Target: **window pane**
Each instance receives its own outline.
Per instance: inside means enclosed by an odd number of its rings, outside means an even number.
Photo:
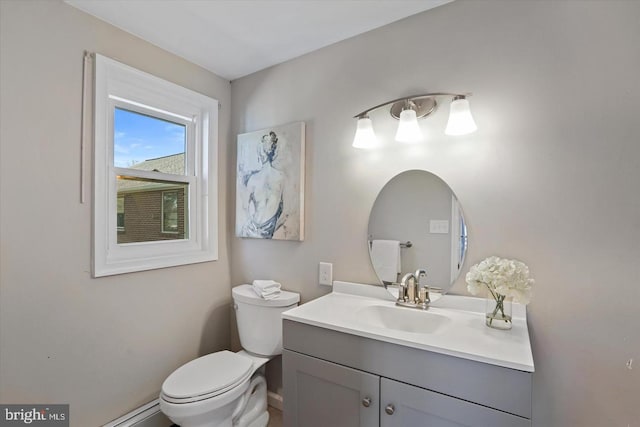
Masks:
[[[188,184],[168,181],[143,180],[138,178],[118,177],[117,181],[118,195],[118,200],[123,199],[122,219],[123,229],[120,228],[120,212],[118,212],[118,223],[117,240],[118,244],[127,243],[183,239],[188,239]]]
[[[119,108],[115,108],[114,115],[114,166],[120,167],[183,175],[185,174],[185,161],[186,129],[184,125],[145,115]]]

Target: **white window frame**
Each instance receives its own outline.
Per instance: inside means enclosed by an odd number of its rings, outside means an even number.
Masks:
[[[218,101],[103,56],[95,54],[94,132],[93,255],[92,276],[97,277],[217,260],[218,256],[218,172],[217,164],[218,126]],[[117,180],[118,176],[169,181],[188,184],[188,221],[189,235],[186,239],[117,244]],[[184,125],[188,128],[185,155],[185,175],[179,175],[117,167],[114,164],[114,112],[116,107],[122,108]]]

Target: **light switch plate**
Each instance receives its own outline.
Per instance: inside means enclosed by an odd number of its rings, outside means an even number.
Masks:
[[[448,234],[449,232],[449,221],[447,220],[430,220],[429,225],[429,232],[435,234]]]

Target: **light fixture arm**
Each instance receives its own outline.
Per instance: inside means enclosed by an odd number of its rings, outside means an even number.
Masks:
[[[431,113],[435,108],[437,104],[434,98],[443,96],[452,97],[455,99],[461,99],[473,95],[470,93],[463,93],[435,92],[431,93],[428,93],[399,98],[385,102],[370,108],[354,116],[357,119],[368,117],[368,113],[379,108],[392,104],[397,105],[399,102],[401,112],[405,102],[412,102],[419,106],[421,103],[415,101],[423,101],[429,99],[433,102],[430,102],[432,108],[425,114],[418,114],[418,117],[423,117]],[[393,112],[394,108],[392,108],[392,116],[398,119],[399,115],[394,115]]]

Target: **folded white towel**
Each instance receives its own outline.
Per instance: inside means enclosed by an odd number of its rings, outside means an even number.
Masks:
[[[281,284],[272,280],[253,280],[252,288],[257,295],[265,300],[269,300],[278,298],[281,293]]]
[[[278,289],[274,289],[270,291],[263,292],[258,289],[252,287],[255,293],[260,297],[266,300],[274,299],[278,298],[282,291]]]
[[[252,286],[261,290],[274,289],[278,289],[282,288],[280,283],[273,280],[255,280],[252,282]]]
[[[262,298],[266,300],[271,300],[276,299],[280,296],[281,292],[282,291],[278,290],[270,294],[264,294],[263,293]]]
[[[274,294],[278,294],[281,293],[281,290],[276,288],[271,288],[266,290],[262,290],[255,288],[254,289],[255,292],[260,294],[263,296]]]

